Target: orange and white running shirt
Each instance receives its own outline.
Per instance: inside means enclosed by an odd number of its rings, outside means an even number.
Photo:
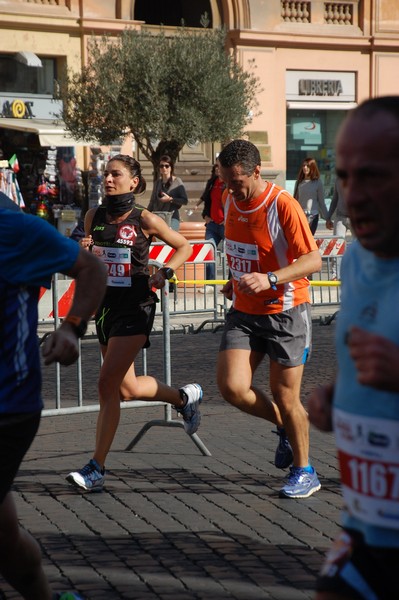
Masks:
[[[286,191],[272,183],[268,182],[266,188],[262,195],[245,202],[236,202],[231,194],[227,195],[225,209],[225,241],[226,253],[233,280],[233,305],[237,310],[251,314],[270,314],[285,311],[297,305],[310,301],[308,279],[305,277],[295,281],[278,285],[276,291],[271,289],[254,295],[243,294],[238,288],[238,281],[244,273],[255,272],[265,273],[276,271],[292,263],[302,255],[318,249],[309,227],[305,214],[297,201]]]

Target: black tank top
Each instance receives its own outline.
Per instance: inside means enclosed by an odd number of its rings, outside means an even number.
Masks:
[[[148,268],[149,250],[152,237],[147,238],[141,228],[141,214],[143,209],[134,206],[127,218],[118,224],[111,224],[106,222],[106,207],[99,207],[95,212],[92,223],[91,232],[94,241],[93,252],[107,264],[109,273],[106,293],[102,305],[123,314],[128,313],[130,309],[154,301],[154,297],[148,286],[149,272]]]

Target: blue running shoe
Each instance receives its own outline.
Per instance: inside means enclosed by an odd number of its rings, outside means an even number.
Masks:
[[[272,431],[279,436],[279,440],[277,448],[276,448],[274,465],[279,469],[284,469],[288,467],[292,464],[293,460],[293,453],[292,448],[288,439],[286,435],[285,429],[277,427],[277,431]]]
[[[105,470],[101,468],[97,461],[93,459],[91,459],[88,464],[84,466],[81,470],[69,473],[70,474],[65,479],[74,486],[85,491],[102,491],[105,478]]]
[[[312,467],[312,472],[308,472],[304,468],[291,466],[290,468],[290,472],[288,476],[286,485],[280,490],[279,495],[280,497],[293,498],[307,498],[321,488],[321,485],[318,479],[315,469]]]
[[[187,400],[184,407],[176,409],[178,413],[182,415],[184,422],[184,428],[186,433],[190,435],[196,432],[200,424],[201,419],[201,415],[199,410],[199,406],[202,401],[203,393],[201,386],[196,383],[188,384],[179,389],[182,398]]]

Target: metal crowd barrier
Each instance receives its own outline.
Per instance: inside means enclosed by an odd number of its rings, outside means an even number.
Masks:
[[[217,319],[221,309],[219,303],[218,292],[215,287],[212,294],[202,293],[205,289],[205,271],[207,265],[213,265],[216,273],[220,267],[218,263],[220,256],[217,252],[214,242],[202,239],[189,241],[192,248],[192,256],[177,272],[178,279],[182,281],[190,281],[190,283],[182,283],[177,285],[173,292],[170,303],[170,315],[177,316],[188,314],[209,314],[213,319]],[[39,322],[52,324],[56,314],[60,317],[64,317],[68,312],[74,292],[74,280],[58,274],[53,277],[51,290],[41,289],[39,300]],[[174,249],[162,242],[154,242],[150,248],[150,258],[149,262],[150,270],[166,263],[169,257],[174,253]]]
[[[192,255],[176,272],[177,283],[173,288],[170,304],[170,315],[177,316],[187,314],[210,314],[213,320],[217,320],[219,308],[218,303],[218,289],[214,286],[211,294],[206,293],[206,266],[213,266],[214,272],[218,271],[218,261],[219,257],[213,240],[205,240],[191,240]],[[150,256],[164,264],[173,252],[170,247],[161,242],[157,242],[151,245]]]
[[[226,313],[230,306],[230,302],[225,297],[219,293],[221,285],[228,277],[228,268],[224,249],[218,250],[212,241],[194,240],[190,242],[193,249],[193,258],[186,262],[177,272],[178,283],[174,286],[170,298],[169,309],[171,317],[194,316],[204,315],[203,325],[210,323],[217,324],[223,322]],[[340,304],[340,288],[331,279],[336,266],[339,270],[339,263],[342,258],[346,245],[346,239],[333,236],[316,236],[323,263],[321,272],[313,274],[311,278],[311,301],[314,306],[332,306]],[[52,290],[41,290],[39,302],[39,322],[53,324],[54,318],[67,316],[74,289],[74,281],[63,276],[57,275],[53,278]],[[162,242],[156,242],[151,247],[151,255],[150,264],[157,268],[159,264],[164,264],[174,250]],[[218,279],[208,282],[205,277],[206,265],[213,265]],[[212,293],[199,293],[205,291],[211,284],[213,288]],[[321,283],[326,281],[330,283],[327,286]]]
[[[322,267],[321,271],[312,275],[311,280],[311,301],[313,306],[326,306],[339,305],[341,298],[340,286],[336,284],[339,280],[340,264],[347,245],[346,239],[342,237],[332,236],[315,236],[315,240],[318,246],[322,259]],[[322,280],[328,282],[328,285],[321,285]]]

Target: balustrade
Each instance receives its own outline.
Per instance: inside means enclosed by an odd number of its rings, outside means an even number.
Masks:
[[[324,6],[325,6],[324,18],[326,24],[343,25],[353,25],[353,4],[346,3],[332,2],[326,2]]]
[[[281,16],[284,21],[289,22],[310,23],[310,18],[311,14],[310,11],[311,2],[309,1],[302,2],[294,1],[281,1]]]
[[[319,8],[320,4],[320,0],[297,1],[281,0],[281,17],[284,22],[301,23],[312,23],[312,8]],[[358,0],[354,0],[349,2],[323,2],[324,18],[324,24],[341,25],[355,25],[354,21],[355,7],[357,10]],[[316,10],[317,14],[320,11]]]

